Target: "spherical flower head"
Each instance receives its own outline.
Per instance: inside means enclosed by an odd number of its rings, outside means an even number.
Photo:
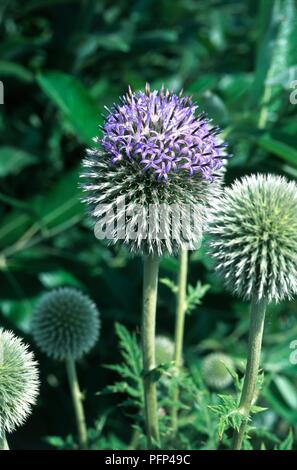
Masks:
[[[203,358],[202,364],[202,373],[205,383],[211,388],[218,390],[222,390],[226,388],[231,385],[233,380],[231,375],[229,371],[234,369],[234,363],[230,357],[222,353],[212,353]]]
[[[243,298],[248,299],[252,298],[257,301],[278,302],[287,298],[291,298],[297,293],[297,186],[295,182],[288,182],[284,177],[258,174],[247,177],[234,183],[232,187],[225,190],[224,194],[217,202],[212,211],[212,220],[210,224],[210,233],[211,237],[210,250],[215,262],[217,270],[223,275],[227,287],[234,291]]]
[[[32,353],[28,351],[28,347],[23,342],[11,332],[0,329],[0,439],[6,432],[10,433],[23,423],[31,412],[31,406],[35,403],[38,393],[39,384],[37,364]]]
[[[44,295],[41,299],[33,315],[31,326],[33,336],[40,349],[50,357],[59,360],[64,360],[71,358],[74,360],[78,360],[94,346],[98,338],[100,326],[99,313],[95,304],[88,296],[76,289],[67,287],[56,289]]]
[[[169,338],[165,336],[161,335],[157,335],[155,339],[156,362],[157,364],[170,363],[174,358],[174,345],[173,341]]]
[[[191,240],[193,245],[199,244],[205,219],[205,211],[211,197],[217,193],[222,177],[223,162],[226,157],[225,145],[218,137],[219,129],[211,126],[205,115],[197,112],[197,106],[190,99],[164,90],[151,91],[147,85],[145,92],[132,93],[131,89],[121,100],[120,105],[115,105],[109,110],[102,128],[103,136],[95,139],[100,148],[88,150],[88,156],[84,161],[85,170],[82,176],[85,180],[82,188],[86,193],[84,200],[87,204],[91,214],[97,223],[107,212],[106,223],[110,228],[109,240],[113,243],[120,241],[130,247],[131,251],[160,255],[164,252],[174,253]],[[124,233],[114,229],[120,216],[125,217],[126,223]],[[164,210],[158,219],[152,220],[152,207]],[[195,228],[189,221],[195,221]],[[117,220],[114,213],[117,207]]]

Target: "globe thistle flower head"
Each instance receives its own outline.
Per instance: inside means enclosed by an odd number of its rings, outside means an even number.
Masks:
[[[220,130],[215,127],[211,128],[204,114],[196,115],[197,105],[193,104],[189,97],[178,96],[168,91],[151,91],[147,84],[145,92],[132,93],[131,87],[127,95],[123,97],[120,105],[114,107],[110,110],[106,108],[108,112],[103,129],[102,147],[110,157],[112,164],[120,164],[124,160],[138,162],[140,167],[145,172],[152,172],[159,181],[163,180],[167,181],[174,172],[183,171],[192,176],[196,173],[209,180],[213,178],[213,174],[223,166],[222,148],[215,139]]]
[[[210,251],[215,261],[216,269],[223,275],[227,287],[243,298],[248,299],[252,298],[256,301],[279,302],[287,298],[292,298],[297,292],[297,186],[295,182],[288,182],[284,177],[258,174],[249,176],[235,182],[232,187],[225,190],[224,195],[219,198],[213,208],[209,231],[211,236]]]
[[[67,287],[56,289],[44,295],[41,299],[33,315],[31,324],[33,337],[40,349],[50,357],[59,360],[65,360],[68,358],[75,360],[79,359],[93,347],[98,339],[100,326],[99,313],[96,306],[88,296],[76,289]]]
[[[161,335],[157,335],[155,339],[155,343],[156,359],[157,364],[168,363],[174,360],[174,344],[172,340],[166,336]]]
[[[31,412],[32,405],[35,403],[38,393],[39,385],[37,364],[32,353],[28,351],[28,347],[23,342],[11,332],[0,329],[0,439],[6,432],[11,433],[19,426],[23,424],[26,419]]]
[[[145,92],[132,93],[131,89],[121,100],[120,104],[109,109],[102,128],[102,137],[94,138],[100,148],[91,149],[83,163],[85,170],[82,176],[85,180],[82,187],[86,195],[84,199],[94,220],[98,223],[103,214],[108,213],[108,223],[112,227],[109,239],[111,243],[121,242],[129,246],[131,251],[152,254],[174,253],[179,251],[182,245],[192,240],[194,245],[200,243],[202,230],[205,220],[205,211],[211,197],[216,194],[221,183],[224,160],[227,156],[224,143],[218,138],[219,130],[211,124],[204,114],[196,114],[197,106],[188,98],[165,90],[153,91],[147,86]],[[130,223],[139,229],[119,234],[114,228],[116,224],[116,218],[111,212],[122,203],[121,209],[117,213],[117,217],[126,215],[126,228]],[[152,207],[166,207],[166,215],[162,214],[161,220],[155,221],[149,226],[150,214],[148,209]],[[194,228],[189,222],[189,212],[197,224]],[[180,211],[180,217],[175,216],[176,206]],[[136,214],[135,207],[141,208]],[[175,220],[175,230],[171,221]]]
[[[226,388],[231,385],[233,380],[229,370],[234,369],[234,365],[232,359],[228,356],[222,353],[212,353],[203,358],[202,364],[202,375],[205,382],[209,387],[218,390],[222,390]]]

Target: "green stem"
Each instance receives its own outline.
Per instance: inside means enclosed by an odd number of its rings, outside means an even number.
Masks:
[[[188,250],[181,250],[179,257],[178,288],[177,295],[176,321],[175,326],[175,345],[174,362],[177,372],[181,368],[183,360],[183,347],[184,331],[186,308],[186,293],[187,283],[188,261]],[[173,406],[171,414],[171,420],[173,435],[175,435],[178,429],[178,418],[177,407]],[[179,392],[178,387],[175,388],[173,399],[173,403],[175,406],[179,398]]]
[[[66,366],[70,388],[72,396],[76,419],[80,450],[87,450],[87,434],[86,423],[82,401],[82,393],[81,393],[78,381],[75,363],[71,357],[66,360]]]
[[[139,442],[140,444],[141,435],[140,431],[137,427],[137,429],[134,429],[132,435],[131,440],[129,445],[128,450],[138,450]]]
[[[245,434],[246,426],[249,419],[251,407],[255,396],[260,360],[265,318],[267,303],[263,300],[259,302],[255,299],[253,299],[251,305],[251,315],[249,336],[247,365],[239,407],[239,410],[243,417],[239,430],[234,432],[232,449],[237,451],[241,449]]]
[[[160,440],[159,435],[158,414],[156,388],[156,383],[149,373],[156,367],[155,358],[155,339],[156,317],[157,294],[159,262],[159,257],[151,255],[144,257],[143,301],[142,336],[143,360],[143,375],[145,410],[146,431],[147,437],[148,447],[152,448],[159,445]]]
[[[4,435],[0,436],[0,450],[9,450],[9,448],[6,438],[5,433],[2,434]]]

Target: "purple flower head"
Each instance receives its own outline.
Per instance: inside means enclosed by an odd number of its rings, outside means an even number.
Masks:
[[[164,253],[175,254],[185,247],[199,247],[207,221],[207,215],[212,199],[219,197],[224,175],[223,161],[227,156],[224,144],[219,143],[218,128],[211,128],[210,122],[203,114],[195,115],[197,107],[189,98],[178,96],[168,91],[150,91],[148,84],[144,92],[132,93],[131,88],[119,105],[115,105],[109,110],[102,127],[103,135],[94,139],[100,145],[87,150],[87,155],[83,162],[84,169],[81,175],[83,182],[84,200],[95,223],[95,234],[102,239],[106,238],[109,243],[122,243],[136,253],[153,254],[160,256]]]
[[[197,106],[192,102],[191,98],[173,94],[163,88],[159,91],[150,91],[148,84],[144,92],[132,93],[130,86],[128,92],[121,100],[121,104],[113,106],[110,111],[107,107],[108,114],[102,127],[104,136],[99,140],[104,150],[110,157],[113,165],[119,165],[126,161],[137,161],[145,172],[152,172],[159,181],[168,181],[173,172],[186,172],[191,176],[198,173],[203,179],[212,181],[216,173],[223,165],[223,159],[227,156],[224,151],[225,144],[218,143],[219,128],[210,126],[210,120],[202,113],[196,115]]]

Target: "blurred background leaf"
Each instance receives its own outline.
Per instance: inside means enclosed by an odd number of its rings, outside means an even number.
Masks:
[[[98,128],[100,120],[99,115],[99,109],[95,101],[85,88],[81,85],[79,81],[68,75],[60,72],[49,72],[37,75],[37,80],[42,89],[64,114],[67,119],[71,124],[78,135],[78,138],[87,144],[91,144],[94,136],[98,134]]]

